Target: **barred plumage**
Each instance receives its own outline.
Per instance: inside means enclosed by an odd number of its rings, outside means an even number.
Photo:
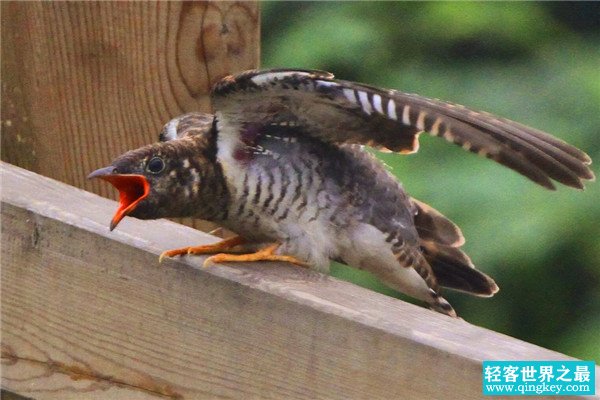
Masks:
[[[481,154],[515,170],[549,189],[555,189],[551,179],[572,187],[583,188],[582,180],[594,180],[594,175],[587,166],[591,161],[585,153],[545,133],[484,112],[478,112],[456,104],[390,90],[384,90],[366,85],[334,79],[330,74],[314,71],[277,70],[272,72],[247,72],[217,85],[214,94],[216,108],[228,119],[235,121],[238,115],[243,114],[245,122],[260,122],[279,112],[288,114],[307,128],[308,133],[324,140],[341,143],[352,142],[365,144],[369,143],[398,152],[412,152],[418,149],[418,134],[422,131],[441,137],[472,152]],[[253,93],[261,93],[265,101],[272,101],[274,107],[264,108],[264,102],[255,102]],[[375,106],[375,97],[379,106]]]
[[[336,79],[328,72],[301,70],[246,71],[223,79],[213,89],[214,115],[190,113],[168,122],[159,137],[162,142],[127,153],[108,167],[90,174],[110,180],[121,192],[121,205],[112,223],[113,228],[125,214],[141,218],[156,218],[164,216],[190,216],[212,220],[236,232],[244,238],[226,241],[221,245],[180,249],[166,252],[160,257],[191,253],[198,254],[227,249],[242,242],[250,246],[277,243],[254,255],[218,255],[210,258],[219,262],[257,259],[289,261],[326,272],[332,259],[372,272],[389,286],[425,301],[434,309],[449,315],[455,315],[451,305],[440,295],[442,286],[481,296],[491,296],[499,289],[492,279],[477,269],[461,248],[464,238],[459,228],[433,208],[407,195],[401,185],[362,145],[369,145],[384,151],[407,153],[417,151],[419,134],[427,132],[513,169],[548,189],[554,189],[553,180],[576,188],[583,188],[583,181],[595,179],[589,167],[590,158],[580,150],[547,134],[505,119],[447,102]],[[158,158],[165,164],[149,168],[149,160]]]

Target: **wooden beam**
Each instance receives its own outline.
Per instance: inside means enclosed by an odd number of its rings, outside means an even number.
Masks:
[[[158,263],[158,254],[165,249],[214,241],[214,237],[168,221],[143,221],[127,218],[111,233],[107,225],[116,206],[114,202],[2,162],[2,317],[2,388],[21,395],[38,399],[175,399],[226,398],[347,399],[351,398],[388,399],[474,399],[481,398],[481,360],[565,360],[569,357],[316,273],[285,264],[221,265],[203,269],[201,256]]]
[[[126,151],[157,141],[162,126],[172,118],[189,111],[211,112],[209,93],[212,84],[225,75],[258,67],[259,59],[260,20],[257,1],[181,2],[33,2],[2,1],[1,6],[1,108],[2,120],[1,153],[2,160],[38,173],[110,198],[116,198],[114,191],[98,182],[85,180],[87,173],[109,164],[112,159]]]

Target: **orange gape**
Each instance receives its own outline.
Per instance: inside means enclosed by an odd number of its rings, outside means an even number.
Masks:
[[[212,245],[189,247],[162,252],[160,259],[182,255],[214,254],[204,263],[267,261],[284,261],[326,272],[332,259],[370,272],[391,287],[428,303],[432,309],[456,317],[453,307],[442,297],[442,286],[479,296],[491,296],[499,290],[493,279],[477,269],[462,249],[464,238],[459,228],[435,209],[409,196],[395,177],[362,146],[368,145],[384,151],[407,153],[418,151],[418,137],[423,132],[442,138],[470,152],[484,156],[518,172],[543,187],[554,190],[556,182],[575,188],[583,188],[584,181],[595,179],[589,167],[591,159],[582,151],[548,134],[512,121],[443,101],[336,79],[329,73],[320,71],[276,69],[264,71],[249,71],[225,78],[214,87],[212,94],[215,115],[194,112],[177,117],[166,124],[160,135],[161,142],[130,151],[114,160],[111,166],[91,173],[90,177],[99,177],[112,183],[120,192],[120,205],[111,223],[112,230],[125,215],[143,219],[170,217],[195,217],[215,222],[239,235]],[[262,250],[240,255],[240,245]]]

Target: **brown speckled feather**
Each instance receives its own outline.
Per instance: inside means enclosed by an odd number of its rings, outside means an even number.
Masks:
[[[546,188],[554,189],[554,181],[577,188],[583,188],[583,181],[595,179],[589,167],[590,158],[580,150],[550,135],[508,120],[451,103],[336,79],[331,74],[321,71],[290,70],[246,71],[225,78],[215,86],[212,95],[215,115],[194,112],[177,117],[166,124],[159,137],[160,142],[124,154],[108,166],[89,175],[105,179],[119,187],[121,202],[110,227],[115,227],[124,215],[145,219],[180,216],[211,220],[237,233],[246,245],[257,247],[266,244],[274,244],[277,252],[259,260],[272,260],[279,255],[322,272],[328,272],[330,260],[340,260],[353,267],[369,271],[390,287],[426,302],[434,309],[451,316],[457,315],[442,295],[441,286],[481,296],[490,296],[499,290],[493,279],[476,269],[470,259],[461,249],[465,240],[459,228],[435,209],[409,196],[397,180],[362,144],[405,154],[418,150],[418,136],[422,131],[437,136],[513,169]],[[167,256],[187,254],[188,248],[168,252]]]
[[[262,123],[277,117],[296,120],[298,124],[306,128],[306,132],[322,140],[340,143],[360,143],[404,153],[418,151],[418,134],[422,132],[441,137],[470,151],[485,156],[518,172],[546,188],[554,189],[553,179],[568,186],[583,188],[582,180],[594,180],[594,175],[587,165],[592,161],[584,152],[545,133],[488,113],[476,111],[456,104],[391,90],[386,90],[362,84],[333,79],[333,75],[319,71],[273,70],[269,71],[250,71],[224,80],[215,86],[213,94],[214,104],[224,118],[234,121],[239,115],[243,115],[246,123]]]

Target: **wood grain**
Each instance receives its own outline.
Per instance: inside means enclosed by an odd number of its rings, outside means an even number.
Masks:
[[[117,198],[113,189],[96,181],[86,181],[87,173],[105,165],[125,151],[157,141],[159,129],[172,117],[194,110],[210,112],[209,91],[214,82],[229,73],[258,67],[259,57],[259,15],[257,2],[2,2],[2,84],[1,99],[2,127],[1,152],[3,160],[78,187],[112,198]]]
[[[214,241],[213,237],[168,221],[140,221],[127,217],[112,234],[106,227],[116,203],[18,168],[2,163],[2,326],[2,387],[24,396],[39,399],[212,399],[216,398],[305,399],[474,399],[481,398],[481,361],[488,359],[570,359],[563,355],[426,310],[310,271],[282,264],[222,265],[202,270],[200,257],[170,260],[159,266],[157,256],[164,249]]]

